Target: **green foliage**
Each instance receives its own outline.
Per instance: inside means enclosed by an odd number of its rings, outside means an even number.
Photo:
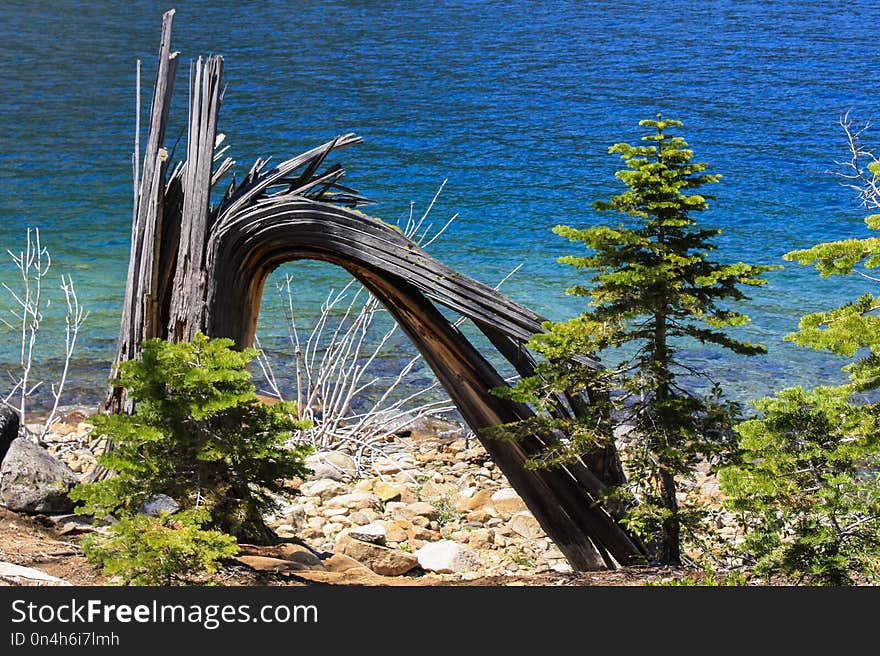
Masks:
[[[520,548],[514,553],[510,557],[511,562],[521,568],[529,569],[533,569],[536,565],[535,557],[524,548]]]
[[[459,517],[454,499],[450,497],[442,497],[432,503],[433,507],[438,511],[438,517],[437,519],[439,526],[443,527],[457,520]]]
[[[855,573],[875,578],[880,572],[880,438],[877,409],[853,404],[850,386],[820,387],[808,392],[801,388],[788,389],[754,403],[762,416],[735,427],[740,436],[744,462],[721,470],[720,481],[729,507],[736,512],[747,530],[744,551],[757,559],[756,572],[768,576],[779,575],[820,584],[840,585],[852,582]]]
[[[798,331],[786,336],[786,340],[818,350],[827,350],[846,357],[861,356],[843,368],[850,375],[853,385],[861,391],[873,390],[880,387],[880,304],[880,297],[867,293],[853,301],[828,311],[807,314],[801,318]],[[866,268],[870,267],[872,259],[880,256],[880,239],[864,239],[833,243],[839,246],[845,243],[853,245],[853,249],[849,251],[850,259],[847,266],[840,266],[815,254],[827,252],[822,247],[831,244],[821,244],[806,251],[797,251],[786,254],[786,259],[796,259],[803,264],[814,264],[823,276],[850,274],[859,259]],[[866,242],[878,243],[876,254],[867,256],[868,249],[861,246]]]
[[[748,581],[743,573],[739,571],[733,570],[725,572],[723,578],[720,578],[720,574],[710,567],[703,567],[704,574],[701,578],[693,577],[672,578],[650,583],[648,585],[654,587],[693,587],[697,586],[708,587],[743,587],[748,585]]]
[[[233,537],[214,530],[203,530],[202,526],[210,518],[204,509],[179,512],[173,515],[164,513],[159,517],[140,515],[124,518],[110,527],[107,535],[96,533],[85,538],[82,545],[88,561],[102,568],[105,575],[118,578],[123,584],[144,585],[170,585],[197,581],[199,577],[216,572],[222,559],[234,556],[239,550]]]
[[[98,460],[114,474],[109,479],[75,488],[71,498],[84,502],[79,511],[98,516],[131,517],[146,500],[160,493],[173,497],[183,509],[206,508],[210,515],[210,527],[252,542],[268,538],[261,516],[274,505],[272,494],[290,490],[289,480],[306,472],[303,461],[307,448],[287,446],[287,441],[306,424],[293,420],[295,409],[291,404],[264,405],[258,400],[246,366],[257,355],[253,349],[237,352],[229,339],[210,339],[199,333],[192,343],[171,344],[158,339],[145,342],[142,359],[123,363],[117,383],[126,388],[137,406],[134,415],[111,415],[95,417],[95,432],[107,436],[115,446]]]
[[[757,570],[769,576],[780,575],[813,583],[838,585],[853,582],[859,574],[875,581],[880,570],[880,438],[878,432],[880,373],[880,298],[870,292],[829,311],[802,316],[798,330],[785,339],[813,349],[829,351],[854,360],[842,368],[849,374],[850,384],[807,391],[800,388],[786,389],[754,403],[763,416],[738,426],[745,462],[722,472],[722,490],[730,497],[729,506],[739,513],[747,533],[743,551],[757,561]],[[878,281],[868,272],[880,264],[880,238],[866,237],[817,244],[811,248],[787,253],[784,259],[814,266],[822,276],[861,274],[873,283]],[[880,163],[872,161],[864,168],[860,160],[874,156],[857,141],[861,131],[853,133],[847,118],[842,122],[853,152],[852,171],[844,176],[848,186],[860,181],[859,195],[866,208],[880,209],[878,191]],[[864,219],[869,230],[880,229],[880,215],[872,214]]]
[[[849,358],[858,357],[844,369],[849,373],[853,385],[861,392],[880,388],[880,298],[875,294],[867,293],[830,311],[807,314],[801,319],[798,331],[785,337],[789,341],[818,350],[826,350]],[[855,273],[874,283],[879,281],[872,270],[880,265],[880,237],[867,236],[817,244],[810,248],[786,253],[784,259],[815,267],[822,277],[851,275]],[[880,161],[860,142],[864,129],[854,131],[850,118],[846,117],[840,122],[847,134],[852,156],[846,172],[840,174],[848,187],[856,189],[863,205],[870,210],[880,209]],[[880,230],[880,214],[873,213],[863,219],[869,231]]]
[[[737,416],[738,407],[724,400],[719,387],[709,381],[710,393],[700,395],[687,389],[680,379],[708,373],[694,372],[677,351],[686,339],[716,345],[742,355],[764,353],[764,347],[735,339],[725,329],[746,323],[748,318],[727,305],[747,298],[740,287],[764,285],[763,273],[779,267],[719,263],[709,257],[719,230],[699,227],[693,215],[707,209],[713,197],[696,191],[719,180],[721,176],[706,173],[707,164],[692,161],[693,153],[683,138],[667,133],[681,122],[659,118],[639,122],[649,130],[641,145],[615,144],[608,152],[619,155],[627,167],[615,175],[628,189],[610,200],[593,203],[596,210],[627,216],[630,223],[579,228],[558,225],[553,232],[585,247],[588,254],[563,257],[560,261],[591,274],[590,285],[575,285],[566,293],[590,298],[590,309],[570,321],[546,324],[547,333],[535,336],[528,345],[547,359],[538,365],[536,375],[520,381],[513,390],[498,390],[501,396],[533,404],[540,413],[537,418],[502,428],[512,440],[535,431],[550,438],[551,448],[532,461],[531,466],[553,466],[598,449],[613,449],[613,419],[622,417],[633,426],[636,439],[629,462],[631,485],[610,490],[614,507],[629,508],[624,519],[631,529],[657,544],[661,562],[679,563],[681,529],[696,526],[700,513],[679,507],[676,495],[681,481],[691,475],[699,459],[719,457],[729,452],[730,425]],[[630,355],[619,367],[598,371],[576,363],[577,355],[627,346]],[[562,397],[570,399],[588,389],[593,409],[588,419],[565,419],[556,411]]]

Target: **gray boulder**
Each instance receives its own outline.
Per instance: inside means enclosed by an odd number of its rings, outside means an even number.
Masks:
[[[348,532],[353,539],[380,545],[384,545],[386,540],[387,534],[386,528],[382,524],[376,523],[372,523],[361,526],[350,528]]]
[[[180,506],[174,499],[167,495],[163,494],[157,494],[146,501],[138,508],[138,513],[153,517],[158,517],[164,512],[170,514],[175,514],[180,510]]]
[[[14,410],[5,406],[0,406],[0,462],[1,464],[12,442],[18,435],[20,425],[19,416]]]
[[[68,496],[69,490],[79,482],[75,474],[63,463],[57,460],[43,448],[25,439],[16,438],[12,442],[0,468],[0,499],[10,510],[18,512],[37,513],[68,512],[73,508],[73,503]]]

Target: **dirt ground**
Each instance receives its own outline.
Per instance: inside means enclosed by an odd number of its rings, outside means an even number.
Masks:
[[[326,573],[294,572],[257,572],[239,564],[234,564],[211,579],[214,584],[230,586],[297,586],[310,585],[447,586],[640,586],[666,579],[688,577],[699,577],[699,572],[682,568],[664,568],[658,567],[628,568],[612,571],[567,574],[559,573],[546,573],[523,576],[488,576],[472,579],[463,579],[455,575],[420,574],[395,577],[343,573],[331,576]],[[84,557],[79,546],[83,533],[65,530],[45,516],[30,516],[12,512],[0,505],[0,560],[37,569],[77,586],[101,586],[109,583]]]
[[[65,580],[75,585],[102,585],[106,582],[86,560],[77,544],[75,536],[63,535],[49,519],[41,516],[30,516],[12,512],[0,505],[0,560],[36,569]]]

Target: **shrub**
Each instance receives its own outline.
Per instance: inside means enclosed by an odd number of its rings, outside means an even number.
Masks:
[[[265,405],[259,401],[246,366],[257,355],[253,349],[235,352],[229,339],[210,339],[199,332],[192,343],[169,343],[158,339],[145,342],[142,359],[123,363],[117,383],[126,388],[137,407],[133,415],[103,415],[94,418],[95,431],[110,438],[114,447],[98,459],[113,475],[99,482],[79,486],[72,491],[72,499],[84,502],[79,511],[98,516],[131,517],[145,501],[160,493],[172,497],[184,510],[203,508],[209,513],[208,527],[248,541],[266,541],[272,538],[261,517],[274,506],[273,495],[283,491],[296,492],[290,485],[291,478],[307,473],[303,460],[308,448],[288,445],[294,433],[308,425],[292,419],[293,404]]]
[[[765,576],[781,575],[799,582],[834,585],[851,584],[858,573],[873,578],[880,573],[880,438],[875,413],[853,404],[849,387],[820,387],[808,392],[800,388],[785,389],[754,404],[763,416],[737,425],[745,463],[723,469],[719,475],[722,489],[728,497],[726,504],[738,514],[747,534],[742,549],[756,560],[755,572]]]
[[[849,384],[806,391],[800,388],[786,389],[754,403],[763,416],[738,426],[746,464],[723,471],[722,490],[731,497],[730,506],[740,512],[747,534],[744,551],[757,561],[757,570],[769,575],[778,574],[813,583],[837,585],[854,582],[861,575],[875,580],[880,570],[880,434],[878,430],[880,375],[880,296],[870,292],[830,310],[803,315],[797,331],[785,337],[789,342],[846,357]],[[869,236],[816,244],[811,248],[789,252],[783,258],[814,266],[822,277],[858,275],[875,284],[879,281],[873,271],[880,263],[880,238]],[[873,212],[864,219],[868,231],[880,230],[880,160],[861,141],[864,129],[855,129],[848,116],[841,119],[851,154],[839,175],[846,186],[856,190],[864,207]]]
[[[214,530],[205,530],[201,527],[209,518],[209,514],[203,509],[182,512],[172,515],[163,512],[159,517],[140,515],[125,518],[111,526],[107,535],[95,534],[88,536],[83,542],[83,548],[89,561],[101,567],[106,575],[119,578],[123,584],[146,585],[168,585],[191,582],[199,576],[216,572],[221,559],[233,556],[237,553],[238,547],[233,537]]]

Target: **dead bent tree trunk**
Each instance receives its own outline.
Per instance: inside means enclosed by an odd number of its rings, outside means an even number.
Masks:
[[[252,345],[265,278],[279,265],[297,259],[323,260],[344,267],[384,304],[431,366],[461,413],[546,532],[578,571],[643,562],[644,550],[598,502],[605,486],[622,482],[615,452],[589,454],[580,462],[550,470],[528,471],[525,460],[543,450],[546,441],[539,434],[515,443],[481,437],[484,428],[533,416],[532,408],[493,396],[488,390],[505,384],[499,373],[435,307],[437,302],[474,321],[505,358],[527,376],[535,364],[523,344],[541,328],[543,318],[502,294],[443,265],[392,228],[356,210],[366,200],[340,182],[344,172],[340,165],[325,165],[330,152],[362,141],[349,133],[268,169],[266,160],[258,160],[239,184],[233,181],[216,207],[209,200],[213,189],[233,165],[223,154],[217,130],[222,64],[220,56],[197,60],[190,68],[188,142],[185,162],[172,163],[163,145],[178,57],[170,48],[173,10],[164,15],[159,61],[142,168],[135,153],[136,190],[131,255],[116,364],[138,357],[144,338],[190,340],[199,329],[209,336],[232,338],[240,348]],[[121,389],[111,390],[107,408],[117,412],[131,409]],[[587,403],[570,403],[563,412],[577,414],[589,411]]]

